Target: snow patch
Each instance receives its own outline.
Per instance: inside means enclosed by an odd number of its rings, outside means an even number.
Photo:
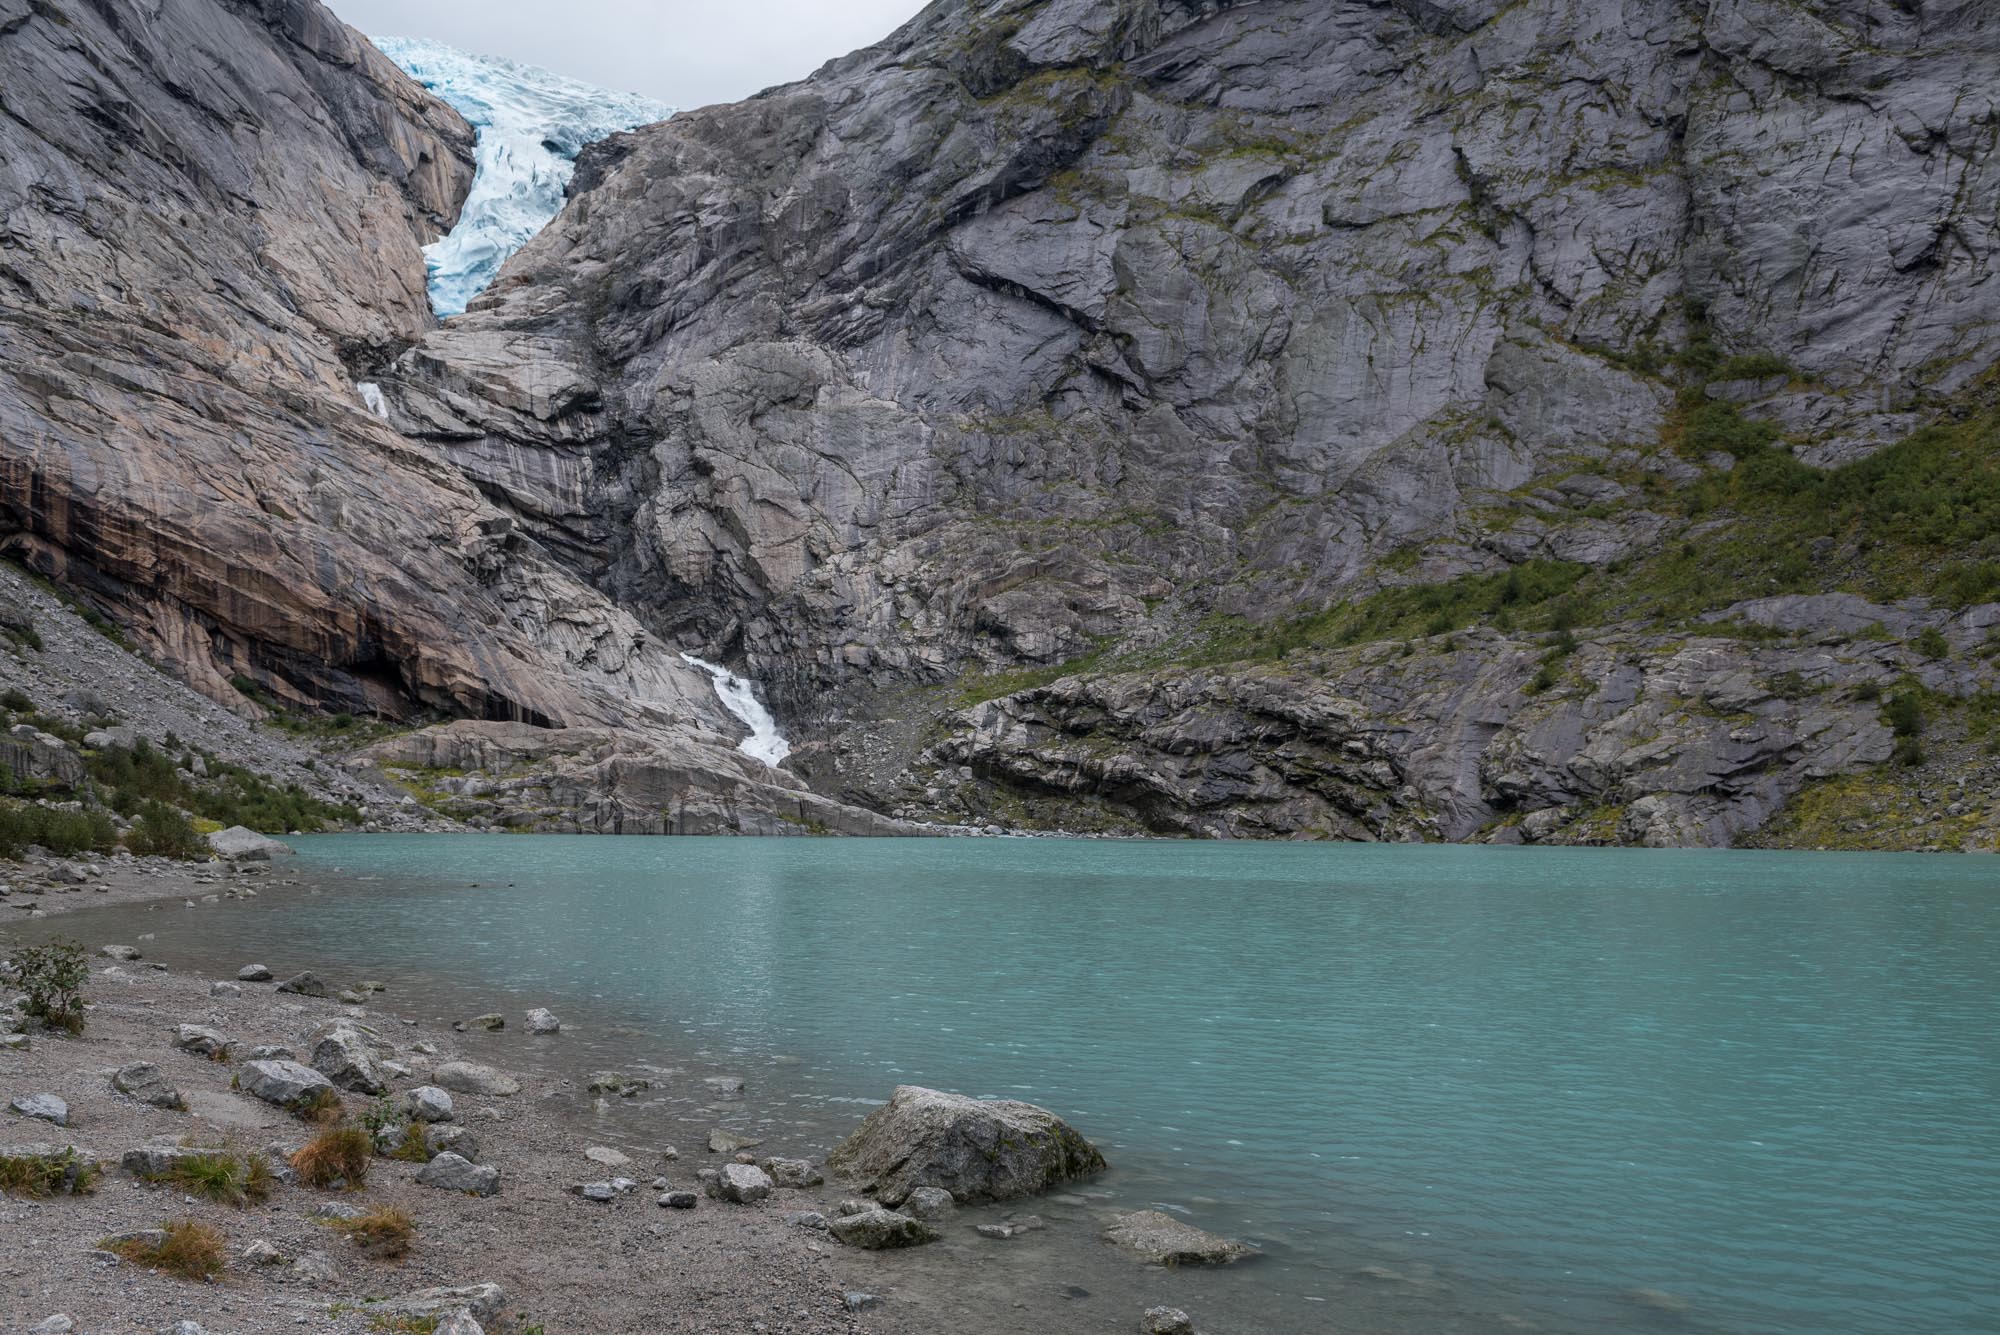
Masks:
[[[577,155],[585,145],[620,131],[667,119],[675,110],[650,98],[606,91],[538,68],[499,58],[478,56],[426,39],[385,37],[372,40],[385,55],[462,115],[477,131],[475,180],[455,229],[425,250],[431,304],[440,319],[457,315],[494,280],[502,264],[556,216],[564,206]]]
[[[721,666],[683,652],[681,656],[687,663],[708,673],[714,681],[717,696],[726,709],[750,730],[750,736],[738,744],[738,750],[775,768],[790,754],[791,746],[779,732],[774,718],[757,698],[753,683]]]

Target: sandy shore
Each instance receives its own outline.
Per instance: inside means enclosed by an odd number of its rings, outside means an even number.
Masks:
[[[211,996],[211,980],[103,957],[92,939],[88,1029],[75,1039],[34,1033],[28,1052],[0,1052],[0,1101],[48,1093],[68,1103],[67,1128],[15,1115],[0,1121],[0,1143],[73,1145],[108,1164],[95,1194],[34,1200],[0,1196],[0,1328],[25,1331],[61,1312],[81,1331],[158,1330],[191,1319],[213,1335],[305,1330],[362,1335],[382,1328],[370,1304],[437,1286],[498,1284],[506,1316],[488,1329],[559,1332],[857,1332],[896,1329],[890,1312],[849,1310],[841,1247],[787,1215],[833,1208],[839,1189],[781,1190],[752,1207],[703,1198],[695,1210],[660,1208],[653,1179],[698,1192],[697,1170],[725,1161],[693,1145],[677,1163],[626,1144],[640,1189],[607,1205],[581,1199],[573,1188],[614,1174],[585,1157],[589,1132],[564,1115],[549,1080],[521,1071],[522,1091],[508,1098],[456,1094],[456,1119],[478,1138],[481,1161],[500,1170],[500,1193],[485,1200],[416,1183],[417,1165],[376,1157],[360,1191],[333,1193],[281,1184],[265,1203],[234,1208],[145,1183],[116,1167],[125,1151],[145,1144],[200,1143],[279,1155],[303,1145],[314,1129],[230,1086],[242,1058],[224,1064],[174,1049],[174,1026],[193,1023],[220,1031],[239,1055],[261,1045],[287,1047],[307,1058],[306,1034],[343,1016],[375,1029],[408,1073],[388,1080],[395,1094],[426,1083],[429,1071],[459,1055],[450,1027],[398,1015],[394,996],[378,994],[367,1007],[275,992],[273,983],[243,983],[240,995]],[[84,884],[23,893],[47,882],[46,869],[0,864],[10,894],[0,902],[0,922],[145,899],[226,901],[285,873],[108,861]],[[210,1223],[226,1237],[230,1262],[219,1282],[188,1282],[97,1253],[100,1238],[187,1216]],[[415,1248],[403,1261],[367,1260],[313,1213],[328,1204],[401,1207],[418,1220]],[[109,1076],[121,1066],[149,1061],[184,1095],[188,1112],[163,1111],[114,1092]],[[243,1252],[261,1240],[286,1259],[255,1265]],[[344,1094],[349,1114],[362,1114],[370,1098]]]

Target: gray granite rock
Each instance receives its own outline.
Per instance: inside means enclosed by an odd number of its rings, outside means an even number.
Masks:
[[[485,1197],[497,1194],[500,1187],[500,1173],[495,1167],[475,1164],[455,1153],[445,1152],[432,1159],[419,1170],[415,1181],[438,1189]]]
[[[915,1086],[902,1086],[828,1157],[828,1168],[859,1183],[887,1205],[899,1206],[919,1187],[940,1187],[960,1202],[1002,1201],[1043,1192],[1055,1186],[1100,1172],[1106,1167],[1102,1155],[1077,1132],[1049,1111],[1018,1101],[984,1101]]]

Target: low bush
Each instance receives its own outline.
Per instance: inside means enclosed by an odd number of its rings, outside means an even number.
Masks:
[[[84,986],[89,976],[85,948],[75,940],[59,939],[43,946],[21,946],[11,954],[14,977],[24,995],[22,1006],[26,1015],[51,1029],[79,1034],[85,1026]]]
[[[109,816],[100,811],[75,810],[29,803],[0,802],[0,857],[18,858],[29,845],[37,845],[60,857],[70,857],[89,852],[110,852],[116,847],[117,831]]]
[[[149,801],[142,805],[130,831],[126,834],[126,844],[134,853],[185,860],[205,859],[211,854],[207,843],[197,832],[191,819],[186,812],[158,801]]]
[[[0,1193],[34,1199],[42,1199],[64,1194],[87,1194],[94,1192],[99,1172],[97,1167],[80,1159],[73,1148],[67,1148],[59,1153],[0,1157]]]

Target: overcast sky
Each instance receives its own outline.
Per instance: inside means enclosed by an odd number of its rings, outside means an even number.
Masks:
[[[922,0],[628,0],[326,0],[340,17],[366,34],[436,38],[474,53],[509,57],[618,91],[639,92],[684,109],[746,97],[764,88],[803,77],[825,61],[881,39],[923,8]]]

